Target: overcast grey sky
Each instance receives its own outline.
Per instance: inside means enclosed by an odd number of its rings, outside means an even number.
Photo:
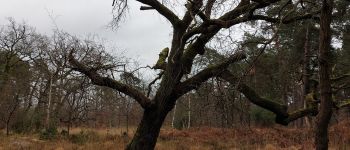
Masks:
[[[153,65],[154,64],[158,56],[159,51],[170,44],[171,25],[163,18],[154,11],[139,11],[140,3],[130,1],[130,10],[125,21],[116,32],[106,27],[112,18],[112,0],[27,0],[0,0],[0,24],[3,25],[7,23],[6,17],[12,17],[18,22],[24,21],[29,25],[35,27],[38,32],[47,34],[51,34],[52,30],[55,28],[52,19],[50,19],[49,14],[55,17],[55,21],[59,29],[63,30],[73,35],[76,35],[82,37],[92,34],[96,34],[106,40],[106,44],[110,46],[114,46],[121,50],[125,50],[125,54],[129,57],[136,58],[143,64]]]

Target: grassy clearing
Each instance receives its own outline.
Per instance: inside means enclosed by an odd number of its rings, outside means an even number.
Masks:
[[[239,149],[246,150],[255,149],[278,150],[283,149],[288,150],[313,149],[313,144],[312,131],[307,129],[301,129],[289,128],[278,126],[270,128],[234,129],[227,129],[204,127],[181,130],[177,130],[165,127],[161,131],[156,148],[159,150],[234,150]],[[101,129],[73,128],[70,136],[59,136],[55,139],[51,140],[40,140],[39,135],[37,134],[26,134],[18,135],[18,134],[7,137],[3,134],[0,135],[0,150],[18,150],[18,149],[33,150],[106,150],[124,149],[126,144],[131,140],[135,128],[130,129],[130,135],[124,135],[122,134],[125,129]],[[350,149],[350,122],[343,122],[331,127],[330,132],[330,141],[331,149]]]

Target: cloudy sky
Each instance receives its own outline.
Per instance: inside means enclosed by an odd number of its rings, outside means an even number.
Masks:
[[[56,23],[59,29],[63,30],[73,35],[76,35],[82,37],[93,34],[97,34],[101,38],[105,39],[106,43],[109,47],[119,47],[114,51],[118,51],[123,50],[128,57],[137,58],[141,63],[150,65],[154,64],[158,56],[159,51],[163,48],[169,46],[171,31],[170,24],[153,10],[147,11],[139,11],[140,4],[136,2],[130,2],[130,9],[126,19],[117,31],[113,31],[107,27],[112,18],[112,0],[26,0],[0,0],[0,25],[6,24],[6,18],[10,17],[14,18],[18,23],[24,21],[29,25],[35,27],[38,32],[46,34],[50,34],[55,27],[53,22]],[[50,18],[54,18],[54,21]]]

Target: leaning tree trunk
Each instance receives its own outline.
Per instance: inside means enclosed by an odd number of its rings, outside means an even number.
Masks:
[[[175,88],[180,81],[183,75],[183,69],[180,61],[173,61],[175,60],[179,60],[180,56],[177,51],[183,48],[180,43],[184,30],[182,29],[174,29],[174,33],[173,38],[172,45],[168,60],[168,64],[166,66],[164,74],[161,81],[160,86],[157,91],[152,101],[153,104],[149,107],[144,107],[144,111],[142,119],[131,142],[129,144],[126,149],[129,150],[153,150],[156,144],[160,129],[168,113],[174,108],[176,100],[182,95],[175,91],[179,90]],[[161,54],[159,60],[165,59]]]
[[[317,117],[317,122],[315,130],[315,144],[317,150],[328,150],[328,127],[332,114],[332,102],[333,104],[332,97],[331,89],[330,74],[330,54],[331,32],[330,25],[331,23],[333,0],[323,0],[322,11],[321,9],[320,28],[320,33],[319,56],[319,63],[320,69],[319,73],[320,79],[320,98],[321,102],[320,107],[319,114]]]
[[[163,111],[159,109],[155,108],[156,109],[145,109],[142,119],[132,140],[129,144],[126,149],[129,150],[151,150],[155,147],[160,130],[164,120],[167,115],[168,111]]]

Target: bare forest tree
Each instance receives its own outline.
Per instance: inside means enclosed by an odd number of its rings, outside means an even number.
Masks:
[[[23,23],[18,24],[13,19],[9,19],[9,23],[3,26],[0,31],[0,97],[0,105],[1,109],[0,116],[1,121],[0,126],[6,128],[7,134],[12,130],[15,132],[26,132],[47,130],[51,128],[56,128],[62,124],[71,127],[73,123],[76,125],[83,122],[88,122],[94,119],[89,112],[93,109],[92,105],[94,101],[93,97],[95,89],[92,85],[88,83],[84,76],[72,71],[68,61],[68,54],[71,49],[75,48],[85,62],[97,66],[107,62],[117,64],[122,62],[115,59],[121,57],[113,57],[104,51],[104,47],[92,38],[83,40],[77,38],[59,30],[55,30],[53,35],[50,37],[39,34],[31,27]],[[113,109],[117,109],[117,105],[111,105]],[[106,103],[101,105],[110,106]]]
[[[306,1],[302,0],[196,0],[176,1],[136,0],[141,4],[140,11],[154,11],[166,19],[172,28],[170,45],[160,50],[158,59],[153,66],[142,66],[123,56],[112,54],[97,37],[92,36],[82,39],[57,29],[49,36],[37,33],[35,29],[23,23],[18,23],[11,19],[0,30],[0,128],[5,130],[8,136],[14,132],[38,132],[42,135],[51,132],[57,133],[57,127],[63,127],[62,132],[68,135],[71,129],[78,126],[101,128],[120,127],[122,135],[129,135],[129,129],[138,124],[133,138],[125,149],[134,150],[154,149],[162,126],[170,125],[178,129],[202,126],[229,128],[237,127],[266,126],[276,123],[287,126],[314,128],[316,149],[328,149],[328,127],[333,123],[332,118],[339,119],[339,109],[348,117],[350,113],[349,109],[340,109],[350,106],[350,41],[350,12],[350,2],[343,0]],[[113,27],[119,27],[128,12],[130,1],[122,0],[113,0]],[[145,78],[144,72],[153,74],[152,78]]]
[[[314,107],[310,107],[294,112],[288,112],[288,104],[282,104],[263,98],[259,95],[250,87],[246,85],[242,79],[245,77],[246,73],[240,75],[229,67],[247,58],[245,51],[241,51],[238,46],[226,57],[219,63],[213,64],[193,75],[187,78],[187,76],[191,71],[195,57],[199,57],[205,53],[208,45],[224,31],[236,25],[252,22],[266,22],[275,27],[276,31],[268,38],[263,38],[256,50],[258,54],[257,58],[252,60],[253,65],[256,60],[274,40],[278,34],[279,27],[286,24],[308,19],[320,21],[322,26],[327,18],[322,16],[326,12],[320,7],[320,3],[311,3],[304,1],[276,0],[260,0],[222,1],[210,0],[206,1],[198,0],[191,0],[183,2],[180,6],[186,9],[184,14],[175,14],[171,7],[164,3],[154,0],[137,0],[142,4],[147,6],[141,6],[140,10],[152,10],[156,11],[170,22],[172,29],[172,39],[170,47],[162,50],[159,55],[159,59],[153,68],[161,72],[155,80],[160,79],[159,87],[153,96],[148,96],[133,86],[111,78],[98,71],[109,67],[107,66],[90,66],[76,58],[76,50],[72,49],[69,59],[75,70],[81,72],[91,79],[93,84],[112,88],[125,94],[136,100],[144,110],[142,119],[132,140],[126,149],[154,149],[161,127],[167,115],[174,107],[176,102],[180,97],[193,90],[197,89],[210,78],[220,77],[233,85],[249,100],[256,105],[273,112],[276,116],[276,122],[280,124],[286,125],[295,120],[315,112]],[[128,1],[121,1],[117,0],[112,2],[115,8],[115,23],[121,20],[127,9]],[[328,100],[321,100],[322,106],[321,110],[325,110],[329,111],[329,105],[323,103]],[[265,10],[275,9],[275,16],[269,16]],[[312,9],[303,9],[308,6]],[[319,118],[325,118],[321,114]],[[220,7],[225,5],[230,7]],[[321,17],[318,17],[321,11]],[[285,103],[289,101],[284,99]],[[247,71],[252,67],[248,67]]]

